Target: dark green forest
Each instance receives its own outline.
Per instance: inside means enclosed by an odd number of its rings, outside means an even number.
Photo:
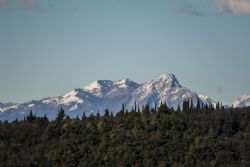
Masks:
[[[134,107],[129,112],[123,105],[121,111],[114,115],[107,109],[102,117],[99,113],[86,118],[85,114],[73,119],[65,115],[64,109],[60,109],[56,119],[49,122],[47,117],[36,117],[32,112],[23,120],[17,120],[13,122],[0,122],[0,167],[7,167],[96,167],[100,166],[107,167],[214,167],[250,167],[250,108],[235,109],[231,108],[225,109],[218,103],[216,108],[209,106],[202,106],[198,103],[194,107],[189,101],[183,102],[183,107],[179,107],[178,111],[168,108],[166,104],[162,104],[157,108],[150,108],[148,105],[142,108]]]

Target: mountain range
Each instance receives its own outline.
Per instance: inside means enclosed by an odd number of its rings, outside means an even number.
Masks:
[[[161,102],[166,103],[168,107],[172,107],[175,109],[182,106],[183,101],[188,100],[188,99],[193,101],[194,105],[196,105],[199,99],[202,105],[206,104],[215,106],[216,102],[208,96],[200,95],[181,85],[174,74],[164,74],[143,84],[142,85],[128,79],[124,79],[116,81],[106,80],[98,80],[82,88],[75,89],[62,96],[51,97],[47,97],[40,100],[34,100],[24,103],[0,103],[0,120],[6,120],[11,121],[17,119],[15,118],[22,119],[28,115],[31,110],[38,116],[43,116],[45,113],[50,120],[55,119],[58,110],[62,107],[70,117],[75,117],[84,113],[88,116],[92,114],[96,114],[98,112],[102,115],[107,108],[115,114],[121,109],[122,103],[129,110],[133,107],[136,101],[138,107],[144,106],[147,104],[151,107],[159,106]],[[246,105],[250,105],[250,96],[245,96],[232,102],[234,107],[243,107]]]

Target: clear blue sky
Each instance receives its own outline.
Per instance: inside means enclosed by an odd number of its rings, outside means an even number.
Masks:
[[[129,78],[140,83],[156,77],[164,73],[174,73],[182,85],[201,94],[207,95],[217,100],[227,102],[243,94],[250,94],[250,1],[244,0],[245,8],[238,4],[230,4],[223,0],[192,0],[188,1],[178,0],[90,0],[0,0],[0,102],[23,102],[33,99],[39,99],[43,97],[61,95],[74,88],[78,88],[98,79],[106,79],[117,80],[123,78]]]

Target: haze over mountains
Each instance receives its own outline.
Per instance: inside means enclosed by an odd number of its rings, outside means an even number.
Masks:
[[[177,79],[174,74],[165,74],[142,84],[137,83],[128,79],[124,79],[116,81],[106,80],[98,80],[82,88],[75,89],[62,96],[50,97],[44,98],[40,100],[33,100],[29,102],[19,104],[11,103],[4,104],[0,103],[0,120],[7,120],[11,121],[17,118],[22,119],[29,114],[31,109],[37,116],[43,116],[45,113],[49,119],[53,119],[56,117],[58,110],[62,107],[70,117],[76,117],[77,115],[81,116],[85,112],[86,115],[95,114],[98,112],[103,115],[105,109],[107,108],[115,114],[121,109],[123,103],[127,109],[131,109],[136,102],[139,107],[145,106],[148,103],[150,107],[159,106],[161,102],[166,103],[168,107],[172,107],[175,109],[182,106],[183,101],[190,99],[196,105],[199,98],[201,104],[216,105],[216,102],[209,97],[202,95],[200,95],[182,86]],[[250,105],[250,98],[246,96],[232,103],[234,107],[243,107],[246,105]],[[248,100],[248,102],[244,102],[242,101]]]

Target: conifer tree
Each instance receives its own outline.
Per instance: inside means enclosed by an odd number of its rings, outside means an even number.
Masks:
[[[32,110],[31,110],[29,114],[26,119],[28,120],[26,121],[34,121],[36,117],[34,116]]]
[[[105,114],[104,115],[105,117],[109,117],[109,109],[105,109]]]
[[[18,118],[17,118],[12,122],[14,123],[18,123]],[[0,122],[1,124],[1,120]]]
[[[122,107],[122,108],[118,114],[119,117],[124,115],[125,111],[125,106],[123,102]]]
[[[93,119],[94,117],[93,113],[91,113],[89,117],[89,118]]]
[[[193,98],[192,100],[191,98],[190,107],[190,112],[193,112],[194,110]]]
[[[65,120],[70,120],[70,116],[68,115],[66,115]]]
[[[64,119],[66,116],[65,112],[62,107],[58,112],[58,114],[56,120],[60,121]]]
[[[180,105],[178,105],[177,112],[180,112],[181,110]]]
[[[48,122],[48,118],[46,114],[46,112],[43,117],[43,120],[47,122]]]
[[[85,112],[83,112],[82,119],[83,122],[86,118]]]
[[[197,101],[196,110],[199,111],[201,109],[200,104],[200,99],[198,97]]]
[[[155,102],[154,106],[154,110],[157,111],[157,103]]]
[[[183,108],[183,112],[188,112],[189,110],[189,100],[184,100],[183,105],[183,106],[182,110]]]
[[[99,119],[100,117],[99,109],[96,115],[96,119]]]
[[[77,121],[80,120],[78,114],[77,115],[76,119]]]
[[[220,103],[219,100],[216,104],[216,110],[220,110]]]
[[[134,109],[136,113],[137,108],[137,104],[135,100]]]
[[[221,103],[221,110],[224,111],[225,109],[224,105]]]

